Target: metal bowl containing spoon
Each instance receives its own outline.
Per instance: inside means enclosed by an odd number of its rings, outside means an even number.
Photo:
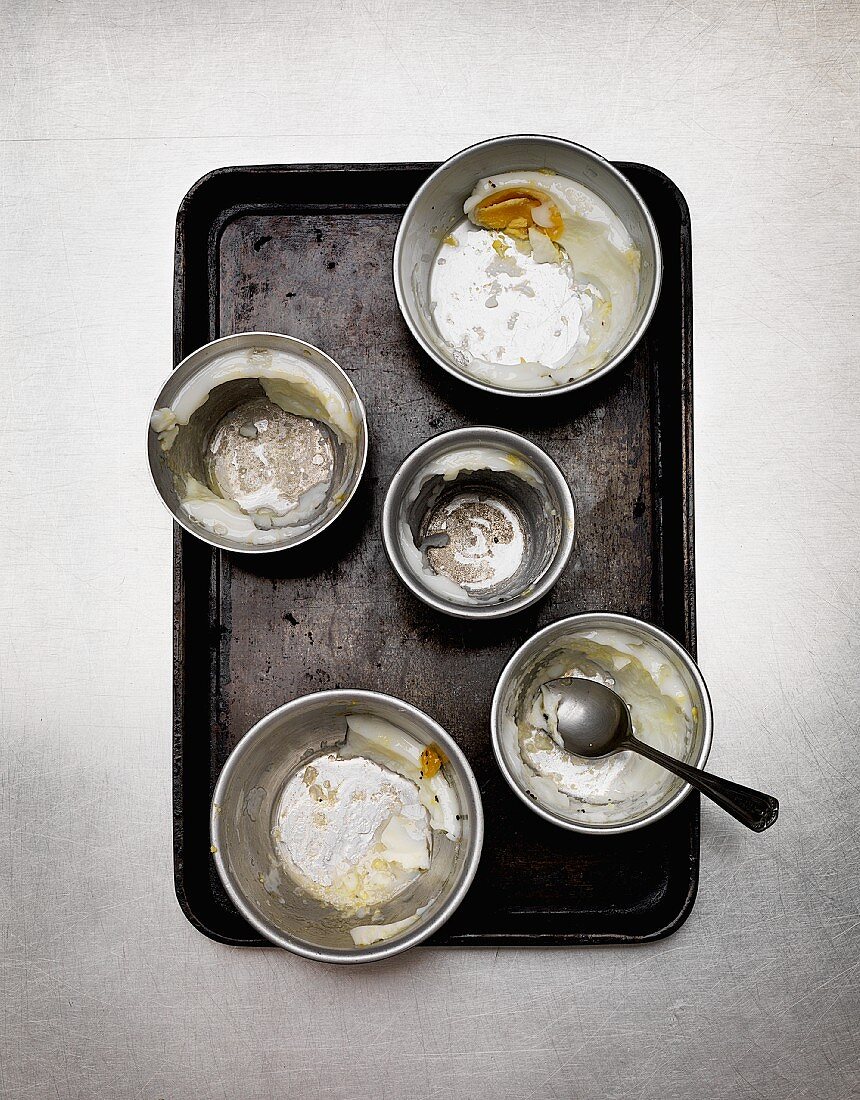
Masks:
[[[667,814],[682,801],[695,785],[754,828],[765,828],[776,820],[777,800],[702,773],[712,741],[713,714],[706,684],[690,654],[670,635],[645,621],[607,612],[592,612],[560,620],[537,633],[514,654],[501,674],[494,696],[491,719],[492,743],[499,767],[516,795],[537,814],[558,825],[576,831],[602,835],[636,829]]]

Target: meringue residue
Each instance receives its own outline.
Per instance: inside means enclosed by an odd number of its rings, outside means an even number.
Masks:
[[[288,873],[310,896],[341,911],[356,913],[387,902],[430,866],[430,833],[428,813],[420,803],[417,784],[363,757],[343,759],[332,753],[313,760],[289,781],[281,797],[274,836],[277,851]]]
[[[465,492],[448,501],[431,518],[423,544],[417,546],[415,535],[405,517],[400,520],[400,537],[403,554],[411,570],[436,595],[451,602],[464,605],[474,601],[484,592],[498,587],[515,575],[525,558],[527,538],[522,518],[509,502],[490,493]],[[422,470],[404,499],[404,515],[428,482],[439,476],[444,482],[454,482],[460,474],[481,472],[510,474],[537,489],[543,484],[532,468],[518,455],[492,448],[472,446],[458,449],[437,457]]]
[[[432,267],[430,283],[431,313],[440,338],[462,370],[476,378],[516,391],[547,389],[584,376],[605,362],[624,338],[635,311],[639,288],[641,257],[621,219],[594,192],[572,180],[547,172],[520,170],[481,179],[463,206],[466,217],[443,239]]]
[[[367,715],[349,715],[347,739],[337,751],[322,754],[302,766],[288,781],[279,800],[272,836],[276,855],[286,873],[307,895],[349,917],[365,918],[365,922],[350,930],[355,944],[362,947],[398,935],[417,921],[430,903],[402,919],[385,923],[381,907],[405,892],[431,866],[434,831],[456,842],[461,836],[458,800],[442,769],[425,778],[421,757],[424,746],[387,721]]]

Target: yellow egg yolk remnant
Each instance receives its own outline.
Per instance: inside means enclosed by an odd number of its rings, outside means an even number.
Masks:
[[[475,222],[484,228],[497,230],[517,239],[527,240],[530,227],[544,234],[552,241],[556,241],[565,229],[561,213],[549,197],[537,190],[522,188],[507,188],[487,196],[475,208],[473,215]]]
[[[439,749],[432,745],[427,747],[420,753],[420,759],[421,775],[423,779],[430,779],[438,773],[445,762],[445,758]]]

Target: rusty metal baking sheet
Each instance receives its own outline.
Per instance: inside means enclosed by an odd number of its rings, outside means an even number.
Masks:
[[[297,695],[337,686],[376,689],[405,698],[437,719],[465,749],[478,778],[485,806],[486,835],[481,865],[467,899],[430,944],[465,945],[620,943],[653,939],[675,930],[692,908],[698,879],[699,801],[695,794],[669,815],[644,829],[605,838],[568,833],[531,814],[502,781],[491,751],[488,718],[494,684],[509,655],[537,629],[562,616],[596,608],[632,614],[664,627],[696,653],[692,535],[691,288],[689,215],[683,197],[664,175],[643,165],[620,164],[650,208],[661,238],[665,267],[661,301],[646,336],[624,365],[589,388],[550,401],[494,398],[443,373],[417,348],[397,310],[391,274],[394,238],[405,205],[435,165],[283,166],[219,169],[196,184],[182,204],[177,221],[175,285],[175,361],[211,339],[236,331],[266,330],[288,333],[321,347],[346,370],[367,405],[371,454],[363,483],[345,515],[320,537],[291,552],[251,557],[217,551],[175,528],[174,701],[174,835],[176,891],[186,916],[204,933],[227,944],[263,944],[226,897],[209,856],[208,807],[217,774],[237,740],[265,713]],[[402,457],[433,433],[474,423],[496,424],[525,434],[554,457],[569,481],[578,509],[577,539],[572,561],[547,599],[513,618],[484,623],[447,618],[419,603],[396,578],[385,556],[379,527],[384,491]]]

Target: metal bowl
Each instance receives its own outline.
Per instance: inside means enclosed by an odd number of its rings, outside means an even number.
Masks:
[[[247,921],[270,942],[311,959],[341,963],[374,961],[400,953],[431,936],[457,908],[472,882],[480,857],[483,837],[483,815],[479,789],[470,765],[455,741],[430,717],[405,701],[373,691],[331,690],[305,696],[287,703],[260,720],[235,747],[221,773],[214,792],[210,823],[213,852],[217,870],[230,897]],[[355,947],[348,930],[357,923],[306,896],[280,869],[272,837],[280,796],[290,777],[309,760],[323,752],[335,750],[347,734],[346,715],[368,714],[388,721],[423,744],[436,744],[446,754],[445,775],[455,790],[460,805],[462,836],[456,843],[434,832],[430,867],[409,890],[382,906],[385,924],[413,915],[418,907],[428,906],[418,922],[396,937],[367,947]]]
[[[574,501],[561,470],[545,452],[523,437],[499,428],[482,426],[454,430],[431,438],[411,453],[396,472],[386,495],[383,513],[383,539],[389,559],[403,582],[419,599],[439,611],[462,618],[489,619],[510,615],[536,602],[553,586],[570,558],[574,537]]]
[[[403,317],[423,350],[443,369],[472,386],[488,392],[521,397],[539,397],[574,391],[606,375],[634,349],[650,322],[658,300],[662,275],[662,252],[653,219],[639,194],[619,170],[595,153],[579,145],[558,138],[536,135],[516,135],[491,139],[462,150],[440,166],[417,191],[403,216],[396,240],[393,265],[395,290]],[[626,227],[641,255],[639,293],[633,318],[608,358],[588,374],[567,383],[534,390],[513,389],[472,377],[457,360],[455,352],[440,338],[431,314],[430,278],[437,251],[444,237],[463,219],[463,204],[479,179],[509,171],[546,168],[589,188],[608,204]]]
[[[540,802],[526,789],[524,767],[519,751],[515,717],[521,708],[529,704],[535,680],[558,652],[559,646],[566,638],[596,629],[622,630],[631,640],[641,640],[655,647],[680,677],[695,709],[691,737],[683,759],[696,767],[704,767],[711,747],[713,719],[711,703],[704,679],[690,654],[673,638],[653,625],[631,617],[607,612],[592,612],[573,616],[551,624],[534,635],[511,657],[501,675],[494,693],[491,714],[491,737],[498,765],[515,794],[534,812],[549,821],[573,831],[601,835],[632,831],[666,815],[689,794],[691,787],[678,778],[668,784],[661,799],[648,809],[632,813],[622,820],[606,823],[586,822]]]
[[[267,553],[296,546],[324,531],[345,508],[360,482],[367,455],[367,427],[364,406],[348,377],[334,361],[314,346],[280,333],[254,332],[227,336],[205,345],[182,361],[164,384],[155,403],[148,433],[149,465],[156,488],[175,520],[186,530],[214,547],[246,553]],[[295,516],[268,515],[268,509],[235,515],[236,531],[221,523],[219,498],[252,503],[264,483],[263,492],[289,502],[294,494],[299,500]],[[302,383],[294,392],[298,413],[287,413],[270,399],[260,379],[277,384],[273,364],[286,365]],[[212,497],[202,507],[217,510],[200,523],[200,504],[182,500],[188,495],[189,478]]]

